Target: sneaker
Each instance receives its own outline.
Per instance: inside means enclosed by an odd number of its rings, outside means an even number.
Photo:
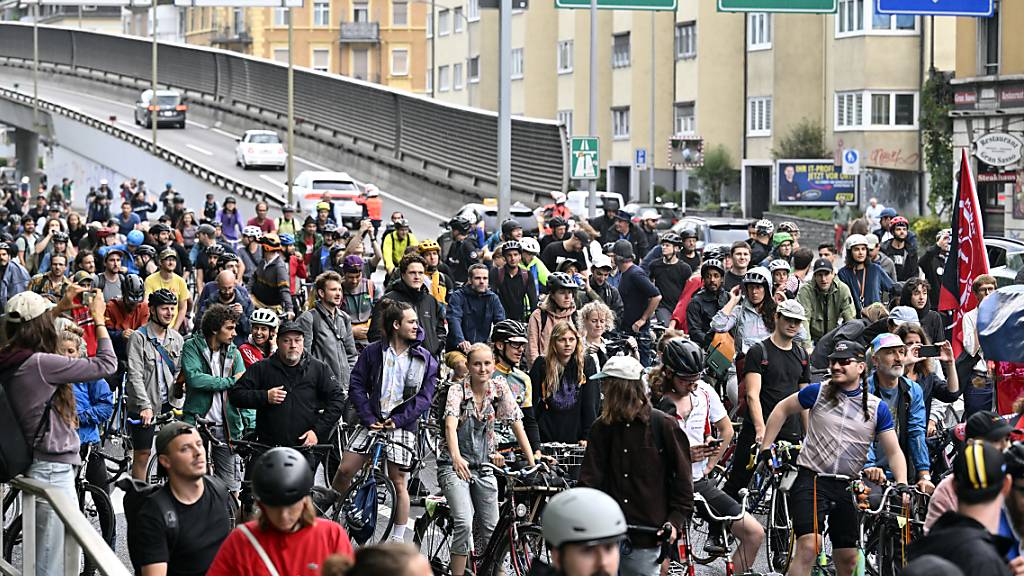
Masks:
[[[720,534],[711,534],[705,543],[703,549],[704,552],[710,555],[725,555],[728,551],[723,538]]]

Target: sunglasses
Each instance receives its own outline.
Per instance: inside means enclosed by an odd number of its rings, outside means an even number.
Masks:
[[[845,358],[841,359],[830,359],[829,362],[830,366],[835,365],[843,366],[847,366],[857,361],[857,359],[853,358]]]
[[[519,342],[506,342],[506,346],[508,346],[515,349],[524,349],[526,344],[527,343]]]

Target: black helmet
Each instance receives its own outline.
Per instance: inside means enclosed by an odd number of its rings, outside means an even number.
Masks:
[[[9,253],[7,254],[13,257],[11,253],[11,244],[5,241],[1,242],[0,243],[0,249]]]
[[[681,237],[677,234],[669,232],[663,235],[660,240],[661,243],[666,243],[671,244],[678,247],[683,245],[683,237]]]
[[[143,280],[138,274],[126,274],[122,280],[121,287],[122,297],[123,301],[137,304],[142,302],[144,298],[145,289]]]
[[[139,256],[146,255],[152,258],[155,258],[157,253],[154,247],[146,244],[142,244],[136,248],[135,254]]]
[[[558,227],[564,226],[568,226],[568,222],[563,218],[559,216],[554,216],[549,220],[548,225],[552,230]]]
[[[149,230],[151,234],[155,236],[163,232],[171,232],[171,227],[163,223],[156,223],[151,226]]]
[[[522,252],[523,248],[521,243],[516,240],[508,240],[501,245],[501,253],[503,254],[509,251],[518,251]]]
[[[226,250],[224,246],[219,244],[215,244],[210,246],[206,249],[207,256],[221,256],[225,254]]]
[[[1003,453],[1006,467],[1006,472],[1012,476],[1014,480],[1024,478],[1024,442],[1017,441],[1012,443],[1010,447]]]
[[[508,218],[502,222],[501,227],[501,235],[507,236],[517,229],[521,229],[523,228],[520,222],[513,218]]]
[[[684,240],[689,238],[698,239],[698,235],[696,229],[691,227],[688,227],[683,229],[680,233],[680,237]]]
[[[702,277],[706,275],[708,271],[713,270],[717,270],[720,274],[724,275],[725,271],[724,267],[721,261],[717,259],[708,259],[703,262],[700,268],[700,272]]]
[[[238,261],[239,259],[236,253],[224,251],[220,257],[218,262],[218,266],[226,264],[230,262]]]
[[[474,224],[467,218],[463,216],[456,216],[449,221],[448,225],[451,230],[464,234],[468,234]]]
[[[329,223],[324,224],[322,230],[322,234],[338,234],[338,229],[337,225],[332,222],[327,222]]]
[[[52,241],[55,242],[65,242],[65,243],[69,241],[69,235],[61,231],[52,233]]]
[[[309,495],[314,482],[313,473],[307,461],[300,452],[292,448],[278,446],[267,451],[256,460],[252,476],[252,487],[255,497],[266,505],[273,506],[289,506]]]
[[[157,306],[166,305],[178,305],[178,297],[172,292],[164,287],[151,293],[148,298],[148,304],[151,309],[155,309]]]
[[[702,253],[702,258],[706,260],[717,260],[722,261],[729,256],[728,250],[726,250],[718,246],[712,246],[705,249]]]
[[[578,290],[580,287],[570,275],[564,272],[556,272],[548,275],[547,286],[549,292],[560,289]]]
[[[698,344],[687,338],[678,337],[670,340],[665,344],[662,355],[662,361],[665,366],[676,375],[685,376],[700,375],[704,370],[705,354]]]
[[[527,342],[527,329],[524,323],[513,320],[504,320],[495,324],[492,330],[491,339],[493,342],[504,341],[514,341]]]

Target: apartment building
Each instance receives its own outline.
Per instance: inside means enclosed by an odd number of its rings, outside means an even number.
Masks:
[[[1018,238],[1024,237],[1024,165],[1021,158],[1024,147],[1024,37],[1016,33],[1016,26],[1024,24],[1024,3],[1013,1],[998,1],[992,18],[958,18],[956,24],[956,72],[954,81],[953,142],[955,163],[959,164],[964,148],[968,152],[976,178],[985,234]]]
[[[426,17],[429,5],[421,0],[312,0],[299,9],[216,7],[188,8],[185,15],[185,40],[190,43],[217,47],[284,62],[288,60],[288,19],[293,17],[293,61],[295,65],[352,77],[397,88],[421,93],[426,90],[425,64],[426,52]]]

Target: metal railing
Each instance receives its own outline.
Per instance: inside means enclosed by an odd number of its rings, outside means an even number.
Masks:
[[[296,136],[366,158],[386,169],[398,170],[448,189],[478,197],[495,196],[497,188],[497,113],[442,103],[423,96],[334,75],[301,69],[295,71]],[[218,49],[167,43],[159,47],[160,83],[181,91],[195,104],[284,130],[287,122],[285,90],[287,67],[280,63]],[[39,32],[39,57],[48,72],[71,75],[133,89],[148,89],[151,71],[149,40],[68,28],[40,27]],[[512,122],[512,190],[528,194],[544,194],[568,188],[568,154],[564,127],[552,120],[514,118]],[[32,68],[32,26],[3,21],[0,25],[0,65]]]
[[[340,22],[339,38],[341,43],[377,43],[379,40],[379,23],[375,22]]]
[[[76,503],[69,500],[65,494],[43,482],[25,477],[17,477],[9,484],[21,491],[22,529],[22,566],[21,570],[0,557],[0,573],[9,576],[28,576],[37,574],[35,549],[37,514],[37,502],[40,498],[48,503],[58,516],[65,529],[64,560],[64,575],[69,576],[78,575],[80,555],[83,550],[100,573],[109,576],[131,576],[131,572],[122,562],[81,512]],[[3,549],[3,531],[0,529],[0,549]]]

